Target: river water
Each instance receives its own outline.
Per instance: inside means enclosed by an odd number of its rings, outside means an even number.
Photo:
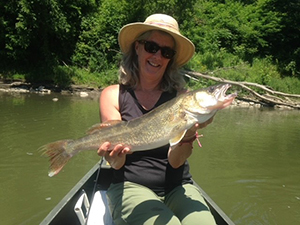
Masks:
[[[300,224],[300,137],[300,111],[292,110],[280,110],[249,108],[228,108],[219,112],[215,117],[213,123],[200,132],[204,135],[201,139],[203,147],[199,148],[195,143],[194,153],[189,159],[193,176],[198,183],[236,224],[273,224],[283,225],[290,224]],[[47,177],[48,161],[37,150],[40,146],[56,140],[70,138],[77,138],[83,135],[88,128],[99,121],[98,103],[96,98],[84,98],[54,94],[49,95],[0,93],[0,212],[1,224],[39,224],[48,213],[79,180],[99,159],[96,153],[92,151],[79,154],[70,161],[60,174],[52,178]],[[59,101],[51,101],[56,97]]]

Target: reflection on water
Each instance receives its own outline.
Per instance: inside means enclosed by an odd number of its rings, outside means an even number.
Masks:
[[[194,152],[190,160],[193,177],[217,203],[233,220],[237,224],[297,224],[300,220],[300,169],[299,164],[300,154],[299,150],[300,142],[300,111],[282,111],[251,109],[237,109],[231,108],[223,110],[216,115],[213,123],[201,131],[205,136],[201,140],[203,147],[199,149],[195,143]],[[89,127],[99,121],[98,102],[93,100],[61,95],[41,96],[34,94],[27,94],[12,96],[0,93],[0,173],[1,197],[0,210],[1,224],[38,224],[71,188],[99,159],[95,152],[88,152],[80,154],[70,161],[59,175],[52,178],[47,177],[48,161],[36,150],[42,145],[59,139],[70,138],[76,138],[82,136]],[[57,102],[51,100],[55,97],[59,98]]]

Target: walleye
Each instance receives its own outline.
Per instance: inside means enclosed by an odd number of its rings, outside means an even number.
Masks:
[[[51,177],[57,174],[72,157],[81,151],[88,150],[97,150],[103,142],[111,142],[111,149],[116,145],[121,143],[126,146],[130,147],[132,152],[147,150],[160,147],[169,143],[171,147],[179,143],[184,136],[187,130],[192,127],[195,123],[203,123],[210,119],[217,111],[230,105],[237,95],[236,93],[231,94],[226,96],[226,92],[230,85],[228,84],[220,84],[218,85],[209,87],[204,89],[192,91],[181,95],[165,103],[146,114],[140,117],[130,121],[123,121],[106,127],[100,126],[93,126],[90,134],[75,140],[62,140],[45,145],[41,147],[43,154],[49,156],[50,160],[50,164],[49,176]]]

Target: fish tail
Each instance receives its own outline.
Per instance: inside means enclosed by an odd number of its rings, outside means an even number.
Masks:
[[[42,146],[40,150],[43,151],[43,155],[45,155],[49,157],[50,163],[50,168],[48,174],[49,178],[59,173],[72,156],[72,155],[67,152],[66,150],[68,145],[72,140],[62,140],[56,142],[50,143],[44,146]]]

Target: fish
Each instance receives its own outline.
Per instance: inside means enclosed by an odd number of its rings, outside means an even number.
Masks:
[[[179,95],[175,98],[163,104],[144,115],[138,118],[128,121],[123,121],[94,125],[90,130],[88,134],[78,139],[72,140],[73,139],[61,140],[47,144],[41,147],[42,155],[48,156],[50,160],[50,166],[48,176],[51,177],[59,173],[69,160],[74,156],[80,152],[88,150],[96,150],[105,142],[111,142],[111,149],[118,144],[122,144],[126,147],[130,148],[131,152],[148,150],[160,147],[169,143],[172,148],[180,143],[186,132],[197,123],[201,124],[205,122],[215,115],[217,111],[230,105],[237,95],[237,92],[226,95],[226,91],[230,88],[231,84],[218,84],[220,85],[211,86],[203,89],[191,91]]]

